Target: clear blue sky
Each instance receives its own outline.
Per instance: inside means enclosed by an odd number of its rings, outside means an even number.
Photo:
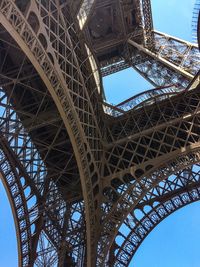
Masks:
[[[130,266],[139,267],[200,267],[200,251],[199,247],[200,231],[200,203],[195,203],[180,210],[169,217],[158,226],[145,240],[136,254],[134,260]],[[192,11],[195,0],[152,0],[152,6],[154,22],[154,28],[159,30],[186,40],[191,41],[191,27]],[[0,267],[17,267],[17,247],[15,237],[15,230],[11,212],[6,195],[1,183],[0,184]],[[152,88],[152,86],[136,75],[131,68],[121,73],[116,74],[104,80],[108,102],[114,103],[118,103],[127,98],[141,91]]]
[[[17,246],[15,228],[11,210],[7,197],[6,193],[4,189],[1,180],[0,182],[0,267],[17,267]]]

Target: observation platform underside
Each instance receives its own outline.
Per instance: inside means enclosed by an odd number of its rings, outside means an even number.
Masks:
[[[68,266],[87,267],[128,266],[134,254],[144,239],[157,224],[178,209],[200,199],[200,166],[200,85],[199,81],[200,57],[197,45],[153,30],[153,26],[150,0],[144,0],[83,0],[79,1],[51,0],[0,0],[0,7],[0,128],[0,172],[10,200],[15,221],[17,235],[20,267],[43,266]],[[131,66],[156,87],[149,91],[141,93],[115,106],[108,104],[103,98],[102,77]]]

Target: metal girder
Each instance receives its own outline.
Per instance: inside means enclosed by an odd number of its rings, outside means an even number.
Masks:
[[[19,203],[14,194],[20,190],[21,198],[20,207],[24,205],[25,228],[29,237],[23,241],[29,245],[24,255],[23,251],[22,230],[18,224],[22,266],[33,266],[34,261],[37,266],[51,265],[88,266],[105,266],[108,254],[112,255],[116,245],[115,238],[121,226],[135,209],[141,209],[141,205],[160,199],[161,205],[158,209],[163,209],[168,192],[162,189],[163,183],[171,187],[173,195],[177,193],[174,186],[177,182],[167,179],[170,175],[200,161],[200,144],[199,140],[200,124],[200,91],[197,78],[193,90],[189,88],[182,92],[199,69],[199,55],[195,46],[176,38],[152,31],[152,20],[149,0],[143,1],[144,38],[140,38],[141,32],[135,31],[131,37],[127,35],[121,39],[119,32],[114,38],[117,45],[128,37],[127,49],[120,54],[124,61],[115,67],[121,69],[126,64],[132,65],[145,77],[155,85],[170,85],[170,87],[158,88],[130,99],[114,108],[119,117],[115,118],[104,114],[103,109],[98,68],[73,15],[68,8],[69,2],[53,0],[44,1],[40,0],[20,1],[2,0],[0,4],[0,85],[4,88],[0,90],[1,107],[5,109],[1,112],[1,143],[2,173],[15,210],[16,222],[20,222],[21,218],[17,212]],[[95,1],[83,1],[78,17],[82,20],[81,28],[86,24],[94,6]],[[35,231],[31,229],[31,213],[33,209],[38,218]],[[126,21],[136,20],[137,5]],[[106,8],[107,2],[112,9],[113,1],[98,1]],[[11,193],[12,187],[7,179],[11,178],[12,183],[19,187]],[[27,208],[32,195],[36,197],[36,202]],[[35,254],[30,251],[30,244],[27,240],[33,241]],[[112,47],[112,37],[102,48]],[[120,20],[125,22],[123,10],[119,10]],[[106,68],[116,62],[111,60],[105,67],[104,72],[110,71]],[[25,184],[21,180],[21,172],[25,178]],[[25,192],[26,188],[30,188],[30,194]],[[120,27],[125,33],[125,24]],[[131,111],[126,110],[127,102]],[[128,6],[134,2],[127,1]],[[158,195],[161,190],[163,195]],[[139,44],[143,40],[143,45]]]
[[[197,45],[188,42],[157,31],[153,31],[152,33],[154,40],[154,46],[150,49],[146,48],[145,45],[138,44],[131,37],[128,41],[128,43],[138,50],[134,53],[142,54],[145,59],[141,64],[132,64],[135,70],[136,70],[146,79],[151,81],[158,86],[167,85],[174,83],[179,84],[185,82],[187,86],[189,84],[186,82],[192,80],[199,70],[200,66],[200,54]]]
[[[22,10],[22,12],[26,11],[24,16],[20,11],[21,6],[19,2],[15,2],[7,0],[1,1],[1,11],[0,22],[11,35],[30,60],[39,73],[52,96],[57,106],[70,137],[79,168],[79,172],[82,185],[86,214],[88,266],[95,260],[95,253],[94,249],[96,241],[96,225],[98,216],[96,215],[99,204],[98,196],[99,186],[97,183],[99,179],[101,163],[100,158],[102,152],[100,128],[102,124],[101,120],[94,115],[102,108],[95,102],[98,95],[95,82],[93,78],[89,58],[78,38],[74,25],[70,18],[69,10],[64,6],[62,11],[57,12],[57,5],[56,1],[52,0],[45,2],[39,0],[35,1],[33,0],[27,3],[26,10]],[[40,21],[41,11],[43,16],[49,19]],[[49,20],[51,21],[52,26],[49,32]],[[84,110],[79,107],[84,105]]]
[[[144,37],[145,47],[147,47],[151,48],[153,45],[153,36],[152,32],[153,28],[153,21],[152,17],[151,4],[150,0],[139,0],[142,8],[142,15],[143,23],[144,33]]]
[[[127,214],[131,209],[135,208],[137,203],[141,200],[145,192],[147,192],[159,182],[159,177],[164,180],[168,171],[173,172],[178,168],[182,168],[193,162],[198,162],[200,145],[199,140],[199,88],[194,90],[186,91],[174,97],[161,101],[155,101],[151,106],[145,105],[137,110],[121,116],[116,122],[115,126],[112,119],[111,126],[115,131],[109,131],[109,136],[112,136],[113,143],[108,144],[108,149],[105,155],[108,163],[105,170],[106,175],[103,179],[103,193],[105,198],[103,206],[105,216],[102,220],[102,238],[99,243],[99,261],[98,263],[101,267],[105,259],[101,258],[104,254],[110,248],[117,230],[121,225]],[[124,123],[124,127],[116,129],[114,127]]]
[[[151,35],[153,39],[153,46],[149,47],[144,44],[140,44],[135,41],[135,35],[129,38],[120,58],[113,59],[113,62],[108,63],[107,61],[105,66],[101,64],[101,70],[102,76],[106,76],[119,71],[128,67],[132,67],[141,75],[154,86],[164,86],[168,85],[175,84],[185,87],[187,87],[190,81],[192,80],[199,70],[200,54],[197,45],[185,41],[169,35],[156,31],[152,31]]]
[[[199,19],[200,8],[200,4],[199,0],[196,0],[194,6],[193,10],[192,23],[192,38],[194,43],[198,43],[198,39],[199,25],[198,19]]]
[[[105,66],[101,64],[101,70],[102,76],[109,75],[131,66],[141,75],[154,86],[164,86],[168,85],[175,84],[185,87],[187,87],[190,81],[192,80],[199,70],[200,66],[199,65],[200,54],[198,50],[197,45],[179,39],[157,31],[152,31],[151,34],[153,38],[153,43],[154,45],[150,48],[145,46],[145,44],[139,44],[134,41],[135,36],[128,39],[127,43],[128,44],[124,46],[124,50],[120,58],[118,58],[108,64],[107,61]]]
[[[118,117],[124,114],[129,111],[133,112],[134,111],[140,109],[145,106],[149,106],[155,103],[155,98],[157,103],[158,102],[159,102],[169,98],[177,95],[185,89],[172,84],[172,86],[170,86],[160,87],[145,91],[138,94],[120,103],[115,106],[113,106],[105,102],[103,104],[105,108],[104,110],[107,114],[112,116],[114,117]]]
[[[85,27],[88,21],[91,16],[91,14],[93,10],[96,0],[83,0],[81,4],[80,8],[78,12],[77,17],[79,24],[81,30]]]
[[[128,216],[119,230],[116,239],[117,248],[115,252],[115,256],[112,262],[112,266],[128,266],[130,262],[140,245],[148,234],[163,220],[168,216],[177,210],[191,203],[200,199],[200,168],[198,164],[191,167],[171,176],[167,179],[161,182],[157,186],[147,193],[147,194],[136,207]],[[124,241],[119,242],[119,238]]]
[[[122,245],[126,246],[128,247],[122,249],[126,250],[122,252],[118,255],[116,256],[120,258],[116,262],[113,266],[129,266],[130,261],[134,256],[136,249],[137,245],[139,248],[139,246],[146,236],[147,235],[163,220],[176,211],[184,206],[200,200],[199,194],[200,188],[198,187],[188,192],[184,192],[179,196],[174,197],[166,202],[162,202],[160,205],[156,205],[146,216],[141,222],[141,224],[138,224],[138,228],[134,229],[134,230],[129,237],[130,239],[125,241],[128,243]]]
[[[1,99],[7,107],[1,107],[1,136],[0,140],[1,150],[1,172],[4,178],[4,183],[11,199],[14,212],[15,221],[18,235],[19,253],[19,266],[33,266],[34,262],[41,262],[40,256],[46,260],[52,260],[52,253],[58,257],[53,260],[58,261],[60,255],[57,255],[63,240],[67,239],[66,247],[68,254],[70,246],[70,254],[76,261],[79,253],[78,244],[82,244],[85,237],[83,236],[85,224],[82,217],[84,212],[83,202],[77,199],[75,203],[70,203],[66,207],[66,202],[63,198],[62,192],[57,183],[59,180],[59,175],[56,176],[57,182],[48,171],[35,146],[32,142],[26,131],[23,127],[15,111],[8,101],[8,98],[1,89]],[[51,248],[51,253],[45,250],[38,252],[41,247],[40,242],[44,232]],[[65,217],[65,213],[69,218],[64,226]],[[61,176],[64,170],[60,170]],[[13,132],[13,122],[15,126]],[[48,245],[46,240],[45,245]]]

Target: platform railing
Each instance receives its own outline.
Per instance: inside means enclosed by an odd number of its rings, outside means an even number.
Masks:
[[[131,110],[135,110],[140,108],[144,106],[152,105],[153,104],[157,101],[158,102],[166,99],[172,96],[174,96],[186,89],[185,88],[181,88],[176,86],[177,85],[171,85],[169,86],[161,87],[142,92],[114,106],[105,102],[103,104],[104,108],[104,112],[114,117],[117,117]]]

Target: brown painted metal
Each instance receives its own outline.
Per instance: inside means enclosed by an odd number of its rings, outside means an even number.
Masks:
[[[153,30],[150,0],[125,0],[121,1],[105,0],[66,1],[62,0],[0,0],[0,169],[13,211],[18,238],[19,266],[23,267],[40,266],[76,266],[80,267],[111,266],[127,266],[135,252],[147,234],[163,219],[177,209],[199,199],[199,178],[200,140],[200,116],[199,53],[195,45]],[[103,101],[102,77],[128,67],[132,67],[157,88],[133,97],[115,107]],[[123,237],[124,242],[119,245],[118,236]],[[141,210],[143,217],[137,217],[137,210]],[[124,224],[130,230],[123,233]],[[149,206],[151,210],[145,211],[144,206]]]

